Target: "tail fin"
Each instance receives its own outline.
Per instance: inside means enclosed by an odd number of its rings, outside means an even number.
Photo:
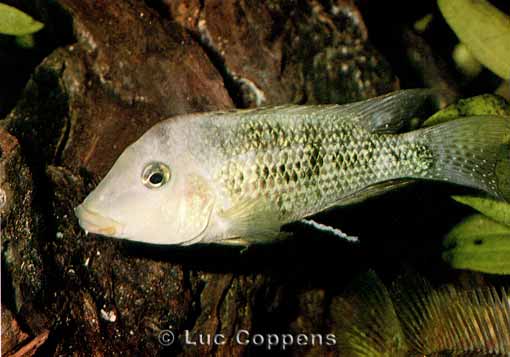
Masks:
[[[410,133],[417,135],[416,139],[432,150],[436,158],[434,165],[427,173],[427,178],[450,182],[483,190],[496,197],[510,201],[510,117],[484,116],[474,116],[460,119]]]

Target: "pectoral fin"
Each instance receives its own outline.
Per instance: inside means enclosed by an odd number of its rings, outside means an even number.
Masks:
[[[260,198],[250,198],[241,200],[230,208],[220,213],[220,217],[228,227],[226,239],[220,242],[228,244],[247,245],[253,243],[258,243],[271,241],[282,236],[280,230],[281,224],[278,211],[274,208],[272,204]]]

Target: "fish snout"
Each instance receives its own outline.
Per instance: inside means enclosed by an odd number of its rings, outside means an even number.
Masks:
[[[122,234],[123,230],[123,225],[116,221],[108,217],[104,216],[97,212],[87,207],[83,204],[81,204],[74,209],[74,210],[77,217],[79,221],[79,225],[87,232],[103,235],[105,236],[118,237]]]

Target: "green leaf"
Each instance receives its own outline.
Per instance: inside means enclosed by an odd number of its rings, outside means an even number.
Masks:
[[[456,103],[449,106],[437,112],[426,120],[422,126],[428,126],[435,125],[455,119],[460,117],[482,115],[510,116],[510,104],[501,97],[490,94],[481,95],[460,100]]]
[[[490,218],[495,221],[510,227],[510,204],[487,197],[469,196],[452,196],[453,199],[461,203],[469,206],[477,210]]]
[[[18,36],[17,35],[15,40],[17,45],[22,48],[32,48],[35,46],[35,42],[34,37],[32,34],[27,34],[29,35]]]
[[[466,45],[462,43],[458,43],[454,49],[452,55],[452,57],[459,71],[462,73],[468,78],[472,79],[479,75],[482,70],[482,66],[478,60],[474,57],[466,46]]]
[[[429,13],[420,19],[415,22],[413,28],[414,26],[414,30],[419,33],[422,33],[426,31],[430,24],[434,19],[434,18],[433,14]]]
[[[466,45],[476,59],[496,74],[500,76],[504,79],[510,79],[510,17],[506,15],[495,7],[485,0],[438,0],[439,7],[446,21],[457,35],[461,41]]]
[[[19,10],[13,7],[0,3],[0,34],[19,36],[30,34],[38,31],[43,28],[43,24],[33,19],[33,18]]]
[[[468,218],[453,228],[444,241],[445,250],[443,254],[443,259],[456,269],[466,269],[495,274],[510,274],[510,227],[498,223],[480,214],[476,214]]]

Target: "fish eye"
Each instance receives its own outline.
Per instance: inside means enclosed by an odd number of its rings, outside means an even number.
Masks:
[[[158,188],[164,185],[169,181],[170,177],[170,171],[167,165],[160,162],[152,162],[144,167],[142,174],[142,178],[143,184],[147,187],[151,189]]]

